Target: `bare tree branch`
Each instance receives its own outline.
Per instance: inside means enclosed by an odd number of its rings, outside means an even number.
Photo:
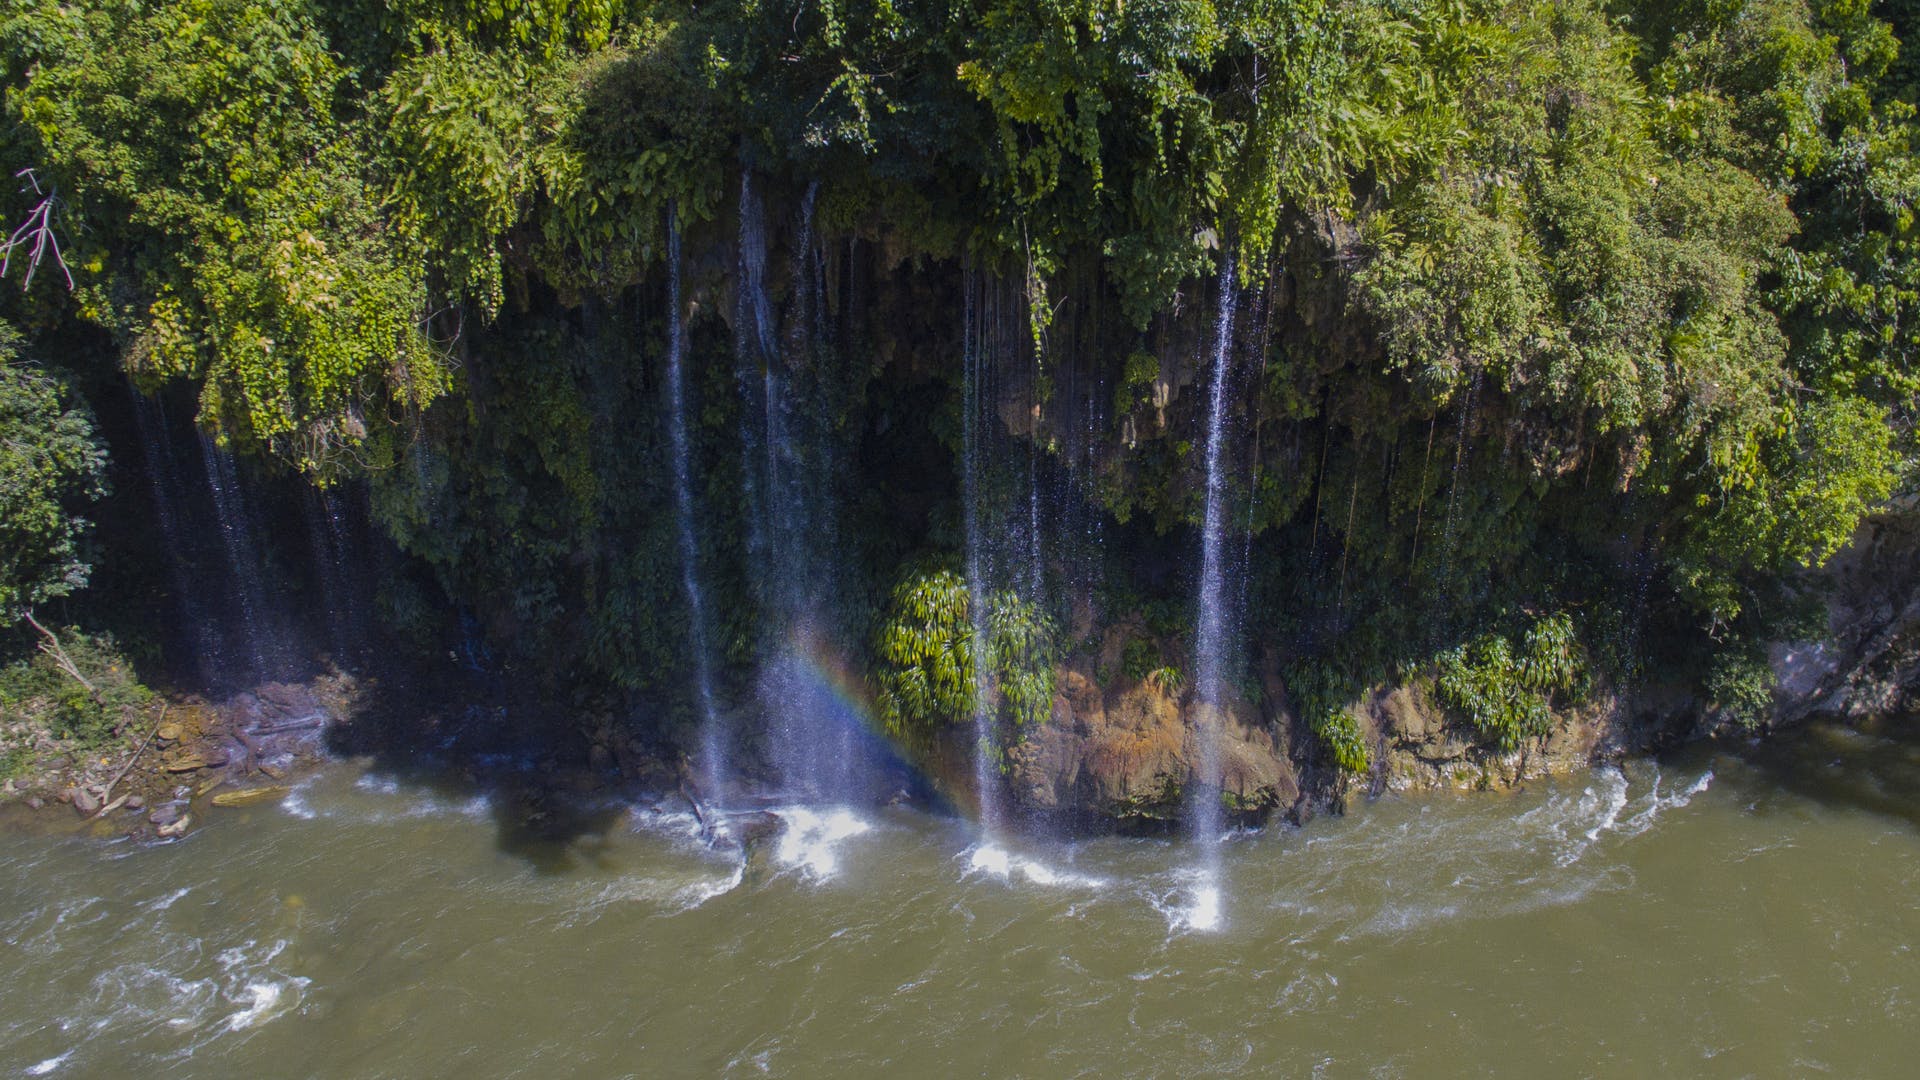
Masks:
[[[18,171],[15,175],[26,179],[23,191],[30,187],[34,194],[43,196],[20,225],[12,232],[0,249],[0,278],[4,278],[10,269],[13,254],[19,247],[28,246],[26,273],[22,285],[23,289],[29,287],[43,260],[49,252],[65,277],[70,292],[75,289],[75,281],[60,249],[52,224],[56,193],[50,190],[43,192],[33,168],[29,167]]]
[[[98,690],[80,671],[61,645],[57,637],[36,619],[30,610],[22,610],[23,616],[46,640],[38,644],[39,650],[51,658],[59,668],[81,684],[95,700],[99,700]]]

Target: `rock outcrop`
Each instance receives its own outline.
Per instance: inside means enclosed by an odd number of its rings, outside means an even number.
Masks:
[[[1828,634],[1823,640],[1776,644],[1769,656],[1776,679],[1776,721],[1790,723],[1820,714],[1854,718],[1908,711],[1920,700],[1920,525],[1920,496],[1907,495],[1863,523],[1852,541],[1821,570],[1809,575],[1804,587],[1825,596]]]
[[[1010,753],[1010,784],[1015,801],[1030,811],[1127,820],[1166,820],[1179,817],[1201,767],[1203,732],[1217,731],[1218,784],[1229,807],[1250,815],[1293,807],[1302,790],[1289,754],[1283,714],[1234,694],[1217,706],[1201,703],[1162,677],[1133,678],[1115,674],[1126,642],[1139,628],[1124,622],[1108,629],[1097,652],[1073,658],[1056,672],[1056,694],[1050,719]]]

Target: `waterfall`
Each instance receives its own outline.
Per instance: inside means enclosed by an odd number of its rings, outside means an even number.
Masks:
[[[962,504],[973,670],[974,778],[984,830],[991,839],[1004,823],[1004,809],[999,803],[1001,747],[991,662],[991,615],[996,601],[1015,600],[1044,610],[1047,606],[1045,484],[1038,421],[1042,380],[1039,355],[1021,353],[1032,346],[1020,292],[992,273],[969,267],[963,279]],[[1025,448],[1016,447],[1003,409],[1023,408],[1032,427]]]
[[[251,666],[247,676],[252,680],[277,678],[288,674],[288,657],[268,599],[264,557],[251,503],[239,478],[237,465],[232,454],[218,445],[213,436],[201,429],[198,433],[204,469],[216,516],[216,529],[229,569],[228,583],[233,609],[238,615],[245,654]]]
[[[361,658],[366,654],[370,621],[366,600],[373,592],[366,576],[367,556],[350,515],[349,505],[338,488],[306,488],[304,507],[311,556],[314,561],[328,633],[336,664]]]
[[[822,665],[839,663],[833,608],[837,592],[831,488],[836,456],[827,424],[832,405],[820,400],[822,376],[814,350],[819,334],[823,266],[814,245],[813,212],[819,184],[810,184],[801,203],[791,256],[791,333],[783,335],[767,272],[771,245],[765,208],[751,169],[743,170],[740,184],[734,336],[736,377],[744,406],[741,428],[752,582],[760,610],[763,636],[756,695],[768,725],[770,755],[786,787],[816,801],[841,803],[858,799],[872,774],[859,717],[823,677]]]
[[[1224,824],[1221,807],[1222,779],[1219,741],[1228,637],[1226,568],[1224,564],[1227,509],[1222,447],[1229,437],[1228,394],[1234,314],[1237,300],[1232,259],[1224,261],[1211,365],[1205,464],[1206,474],[1201,569],[1195,636],[1195,684],[1197,762],[1189,796],[1189,831],[1202,852],[1204,880],[1196,895],[1191,924],[1204,929],[1218,918],[1218,840]]]
[[[227,669],[226,652],[215,622],[206,609],[192,571],[190,531],[182,520],[186,498],[176,456],[168,436],[165,412],[159,400],[132,389],[134,411],[161,540],[164,545],[179,618],[192,642],[192,660],[203,681],[210,685],[220,681],[220,673]]]
[[[981,518],[984,422],[983,410],[991,409],[991,394],[984,392],[988,363],[983,356],[982,340],[991,323],[983,314],[978,275],[969,268],[964,280],[963,325],[963,429],[962,492],[973,670],[974,779],[982,828],[990,843],[999,828],[997,766],[989,685],[988,618],[990,559]]]
[[[698,549],[692,488],[690,443],[686,421],[687,398],[683,367],[685,344],[681,290],[680,237],[675,215],[668,211],[668,334],[669,422],[673,461],[674,499],[682,582],[689,608],[689,632],[695,664],[698,698],[701,710],[701,782],[708,800],[719,800],[727,772],[724,748],[726,740],[715,703],[712,679],[706,599],[698,578]]]

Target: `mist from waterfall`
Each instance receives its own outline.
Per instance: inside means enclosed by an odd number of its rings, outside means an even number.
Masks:
[[[792,218],[785,305],[776,305],[772,273],[774,240],[764,199],[749,168],[740,178],[733,328],[736,375],[743,406],[741,426],[743,484],[746,492],[749,574],[761,619],[755,699],[768,733],[768,753],[785,792],[820,803],[848,803],[872,795],[878,772],[871,740],[859,715],[821,674],[821,665],[834,665],[846,651],[837,603],[840,589],[834,485],[843,452],[826,420],[832,409],[822,367],[823,351],[831,346],[824,302],[824,263],[812,222],[819,185],[808,185]]]

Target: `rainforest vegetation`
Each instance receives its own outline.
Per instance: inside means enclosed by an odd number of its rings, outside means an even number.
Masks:
[[[1225,324],[1231,438],[1223,454],[1244,671],[1270,653],[1336,763],[1367,764],[1343,705],[1362,686],[1428,671],[1444,701],[1492,745],[1512,748],[1595,682],[1671,681],[1753,723],[1765,716],[1764,644],[1805,636],[1810,600],[1801,580],[1913,480],[1920,271],[1917,7],[1908,0],[714,0],[0,0],[0,206],[9,238],[0,301],[0,604],[28,654],[27,614],[120,630],[157,558],[149,508],[137,403],[163,400],[280,508],[318,497],[353,501],[392,554],[370,570],[384,640],[502,673],[571,705],[648,704],[635,721],[669,733],[692,722],[698,650],[710,650],[723,697],[741,696],[781,609],[807,608],[901,734],[965,718],[976,679],[996,684],[1009,731],[1045,718],[1056,659],[1122,618],[1139,627],[1118,676],[1178,687],[1190,674],[1192,537],[1204,514],[1209,335]],[[1050,546],[1027,567],[1041,584],[970,601],[960,564],[969,514],[994,532],[1029,513]],[[685,349],[695,566],[677,549],[668,357]],[[712,612],[690,624],[682,569],[706,582]],[[774,442],[795,448],[776,478],[758,471]],[[806,561],[773,550],[799,532],[814,538]],[[1000,448],[977,477],[962,459],[979,446]],[[971,395],[986,395],[993,431],[972,423]]]

